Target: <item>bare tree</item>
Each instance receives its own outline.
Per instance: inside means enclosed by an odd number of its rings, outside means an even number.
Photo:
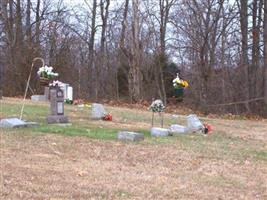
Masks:
[[[264,92],[264,101],[267,106],[267,0],[265,0],[264,3],[264,71],[263,75],[264,81],[264,88],[263,86]]]

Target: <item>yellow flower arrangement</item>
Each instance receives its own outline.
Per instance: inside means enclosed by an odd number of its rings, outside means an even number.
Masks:
[[[175,89],[182,88],[187,88],[189,85],[190,84],[186,81],[179,78],[178,73],[177,76],[173,81],[173,85]]]

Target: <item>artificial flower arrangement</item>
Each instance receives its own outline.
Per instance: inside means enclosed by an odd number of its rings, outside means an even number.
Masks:
[[[53,82],[48,85],[51,87],[58,87],[56,86],[60,87],[63,86],[63,83],[57,80],[53,80]]]
[[[45,65],[45,66],[39,68],[39,69],[37,73],[38,74],[40,78],[45,78],[50,80],[59,75],[58,73],[53,72],[53,67],[49,67]]]
[[[165,107],[162,101],[158,99],[154,101],[153,101],[149,108],[151,110],[153,111],[151,112],[155,112],[162,113],[164,111]]]
[[[177,76],[173,81],[173,87],[176,89],[183,88],[187,88],[189,85],[187,81],[183,80],[180,78],[179,79],[179,74],[177,74]]]
[[[112,114],[110,113],[106,114],[105,114],[103,118],[102,116],[102,120],[107,121],[112,121]]]

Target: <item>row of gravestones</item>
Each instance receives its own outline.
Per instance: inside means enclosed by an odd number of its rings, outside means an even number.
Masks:
[[[152,127],[150,132],[151,136],[160,137],[164,137],[169,136],[175,134],[184,134],[192,132],[197,132],[203,129],[203,125],[202,124],[196,116],[197,115],[189,115],[187,118],[187,127],[186,127],[179,125],[173,125],[168,129],[156,127]],[[140,141],[144,140],[144,135],[145,134],[128,131],[120,131],[117,136],[119,140],[126,141]],[[103,105],[101,104],[94,103],[93,105],[92,103],[92,116],[91,114],[92,119],[99,120],[103,118],[107,113]]]
[[[51,114],[47,116],[47,123],[51,124],[56,123],[69,123],[68,117],[64,115],[64,91],[58,87],[54,87],[49,90]],[[0,127],[9,128],[36,126],[36,123],[30,122],[25,122],[15,118],[10,119],[5,119],[0,121]],[[141,133],[131,132],[127,131],[123,131],[118,133],[118,139],[125,141],[140,141],[144,140],[144,135]],[[103,105],[94,103],[92,106],[92,119],[98,120],[103,118],[107,113],[105,110]],[[167,136],[171,135],[173,131],[172,129],[168,129],[153,127],[151,130],[151,136]],[[192,115],[188,117],[188,125],[194,128],[201,129],[203,125],[201,123],[196,116]],[[185,133],[186,132],[184,127],[178,125],[172,126],[177,130],[182,128],[183,130],[179,132]],[[0,100],[2,97],[2,92],[0,89]]]

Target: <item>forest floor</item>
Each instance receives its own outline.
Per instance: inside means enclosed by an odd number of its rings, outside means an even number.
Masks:
[[[151,137],[149,133],[151,125],[151,113],[145,109],[135,109],[105,105],[105,108],[114,115],[112,122],[90,120],[90,108],[67,105],[65,110],[71,121],[71,126],[63,126],[49,125],[45,124],[45,118],[49,111],[48,103],[34,103],[27,100],[23,117],[26,120],[39,122],[41,126],[37,128],[15,129],[1,129],[0,154],[0,199],[124,199],[257,199],[267,199],[267,120],[235,120],[207,117],[200,120],[212,125],[214,129],[211,135],[194,134],[157,138]],[[21,99],[5,98],[1,100],[0,117],[19,117],[21,105]],[[130,130],[145,133],[145,141],[137,143],[128,143],[117,141],[116,137],[118,130]],[[186,125],[186,116],[178,112],[164,115],[164,126],[168,127],[172,124]],[[160,119],[156,116],[156,124],[160,124]]]

